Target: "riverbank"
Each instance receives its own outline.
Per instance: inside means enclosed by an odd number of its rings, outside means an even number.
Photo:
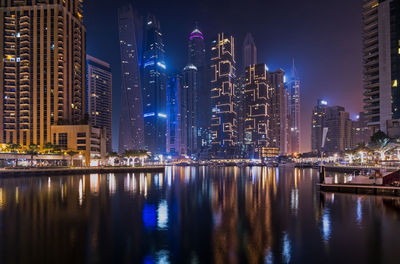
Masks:
[[[68,168],[40,168],[18,169],[6,169],[0,170],[0,178],[9,177],[20,177],[43,176],[70,175],[82,174],[101,173],[151,173],[164,172],[166,166],[144,166],[142,167],[90,167]]]

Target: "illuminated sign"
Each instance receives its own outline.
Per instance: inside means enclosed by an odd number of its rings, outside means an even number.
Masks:
[[[167,118],[167,115],[162,113],[158,113],[158,117]]]
[[[155,113],[153,112],[149,113],[145,113],[144,115],[145,119],[147,117],[155,116]]]

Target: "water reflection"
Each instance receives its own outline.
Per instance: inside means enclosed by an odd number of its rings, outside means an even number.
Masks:
[[[146,173],[126,174],[96,174],[60,177],[0,179],[0,263],[36,262],[45,259],[49,262],[57,262],[61,259],[69,263],[83,262],[94,263],[177,263],[181,262],[202,263],[316,263],[329,259],[333,262],[367,262],[371,260],[388,264],[398,251],[388,241],[395,241],[400,235],[400,201],[395,198],[326,193],[317,191],[318,176],[315,170],[305,169],[252,167],[243,169],[232,167],[221,168],[167,167],[165,173],[150,174]],[[345,245],[352,245],[351,255],[345,252]]]

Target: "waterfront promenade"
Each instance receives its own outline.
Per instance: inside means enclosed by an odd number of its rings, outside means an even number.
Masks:
[[[0,178],[7,177],[16,177],[39,176],[45,176],[68,175],[86,174],[97,173],[151,173],[164,172],[166,166],[144,166],[140,167],[81,167],[59,168],[38,168],[16,169],[12,169],[8,168],[6,169],[0,169]]]

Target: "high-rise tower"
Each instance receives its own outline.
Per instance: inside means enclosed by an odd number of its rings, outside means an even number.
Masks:
[[[369,125],[375,133],[378,130],[388,133],[388,122],[393,119],[400,119],[400,91],[398,90],[400,78],[400,2],[396,0],[363,0],[363,10],[362,14],[363,22],[363,53],[364,75],[364,110],[369,121]]]
[[[142,66],[143,102],[145,141],[145,145],[150,152],[160,154],[165,153],[166,145],[166,126],[167,122],[166,105],[166,83],[167,79],[166,74],[166,66],[164,45],[159,23],[153,15],[148,15],[144,24],[144,36],[143,53]]]
[[[206,51],[205,50],[204,36],[202,32],[199,30],[197,26],[196,27],[191,33],[189,38],[188,49],[188,64],[192,64],[197,67],[204,67],[206,63],[205,58]]]
[[[106,150],[108,153],[112,151],[112,74],[110,64],[94,57],[87,55],[88,81],[88,109],[91,125],[101,128],[105,127],[106,133]]]
[[[300,82],[295,66],[293,59],[292,74],[290,80],[286,83],[289,96],[288,100],[289,130],[289,141],[290,143],[288,147],[288,153],[292,154],[295,153],[299,153],[300,149]]]
[[[212,73],[211,82],[211,95],[212,113],[211,124],[212,146],[212,150],[216,156],[232,157],[235,156],[235,149],[237,138],[237,116],[235,110],[235,75],[236,71],[235,66],[235,46],[233,36],[227,36],[223,33],[220,33],[215,40],[212,41],[211,54],[211,69]]]
[[[138,43],[136,33],[136,20],[134,11],[131,5],[118,9],[119,32],[122,76],[120,120],[119,127],[119,140],[118,151],[121,153],[126,150],[135,149],[140,149],[144,147],[144,131],[142,97],[142,91],[139,64],[139,60]]]
[[[191,33],[189,37],[188,46],[188,65],[192,65],[196,67],[197,71],[196,83],[197,103],[197,109],[202,109],[202,111],[197,111],[196,115],[197,141],[197,149],[200,153],[202,147],[206,150],[209,146],[209,142],[211,109],[210,96],[210,89],[208,77],[208,69],[206,66],[206,54],[204,41],[204,35],[197,26]]]
[[[282,69],[278,69],[278,70],[268,73],[269,84],[270,106],[270,140],[270,146],[279,149],[279,153],[283,155],[287,153],[288,141],[289,141],[288,132],[288,95],[287,91],[284,86],[284,77],[285,73]]]
[[[0,142],[5,143],[13,142],[23,145],[38,144],[42,146],[48,142],[52,142],[51,126],[55,124],[76,124],[85,119],[86,109],[86,35],[83,21],[82,0],[67,0],[63,1],[55,0],[40,1],[24,0],[2,0],[0,4],[0,55],[1,59],[0,64]]]
[[[245,71],[245,106],[244,143],[251,158],[262,158],[263,148],[274,146],[270,142],[269,133],[270,135],[270,105],[268,75],[267,66],[264,64],[259,64],[257,65],[252,65],[247,67]]]
[[[254,39],[251,33],[247,33],[245,39],[243,43],[243,49],[242,68],[242,72],[245,72],[245,68],[251,65],[253,65],[257,64],[257,50]]]
[[[179,94],[180,101],[179,108],[180,118],[179,122],[180,138],[180,146],[181,144],[180,153],[182,155],[186,155],[190,156],[197,153],[197,119],[199,114],[198,111],[197,78],[198,74],[197,69],[193,64],[188,64],[184,69],[182,74],[183,76],[183,80],[181,88]]]

